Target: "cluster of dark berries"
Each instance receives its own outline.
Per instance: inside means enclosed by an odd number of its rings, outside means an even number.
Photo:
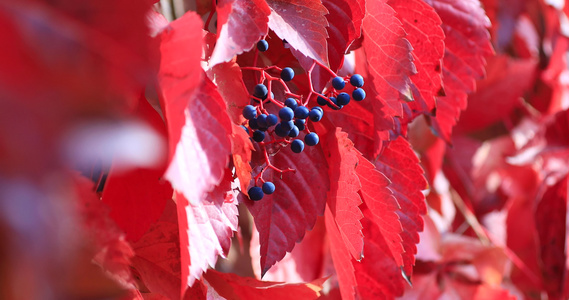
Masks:
[[[272,182],[266,181],[268,182],[263,183],[262,188],[260,187],[255,186],[249,189],[248,194],[250,199],[254,201],[256,201],[261,200],[264,196],[265,194],[269,195],[275,192],[275,186]]]
[[[336,93],[332,93],[328,100],[320,96],[317,99],[317,103],[322,106],[328,106],[334,110],[338,110],[342,108],[349,103],[352,98],[356,101],[361,101],[365,99],[366,95],[365,91],[362,87],[364,84],[364,80],[362,76],[358,74],[355,74],[349,78],[350,84],[355,87],[354,91],[352,93],[351,98],[348,93],[344,92]],[[335,91],[340,91],[344,89],[346,84],[345,79],[341,77],[337,76],[332,79],[332,86]]]

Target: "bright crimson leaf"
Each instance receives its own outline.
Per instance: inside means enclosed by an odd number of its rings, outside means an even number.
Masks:
[[[241,114],[244,106],[250,103],[249,93],[243,81],[242,71],[237,63],[231,60],[230,62],[219,64],[207,70],[208,77],[217,85],[217,89],[225,101],[227,106],[227,111],[233,122],[240,125],[244,119]]]
[[[268,30],[268,17],[271,12],[266,2],[262,0],[219,0],[216,7],[218,16],[217,23],[218,32],[217,33],[217,43],[209,62],[210,66],[229,61],[235,56],[251,49],[261,37],[267,34]]]
[[[491,55],[493,51],[487,29],[490,25],[489,21],[478,0],[457,1],[453,0],[424,0],[433,6],[443,22],[442,28],[445,34],[445,55],[443,59],[443,81],[446,96],[437,97],[437,110],[436,117],[431,119],[433,127],[442,138],[449,142],[452,129],[460,115],[461,110],[465,110],[467,103],[467,94],[475,91],[475,80],[481,78],[484,74],[485,56]]]
[[[287,41],[291,47],[297,50],[304,55],[320,62],[326,65],[328,64],[328,49],[326,40],[328,36],[326,30],[328,23],[325,17],[328,11],[320,1],[298,0],[291,0],[287,1],[281,0],[266,0],[271,10],[269,17],[269,27],[282,39]]]
[[[303,152],[296,154],[288,147],[271,158],[271,163],[277,168],[285,170],[289,168],[296,169],[296,172],[289,172],[282,174],[269,168],[264,174],[263,178],[274,183],[276,188],[275,192],[270,195],[265,195],[261,201],[252,201],[246,198],[245,203],[254,218],[255,224],[259,232],[261,246],[260,250],[262,274],[266,273],[269,268],[284,257],[286,253],[292,251],[293,247],[304,237],[306,230],[312,229],[316,221],[316,217],[323,213],[326,200],[326,194],[329,188],[328,169],[324,156],[319,147],[312,147],[306,146]],[[255,171],[259,172],[259,166]]]
[[[341,128],[348,133],[348,137],[354,142],[356,148],[363,153],[365,157],[371,158],[373,156],[374,138],[374,131],[373,114],[361,104],[355,101],[337,111],[331,110],[326,112],[325,118],[331,120],[334,125]]]
[[[392,181],[389,187],[394,193],[396,199],[400,206],[398,213],[403,230],[401,234],[405,251],[402,255],[404,264],[403,270],[407,276],[411,276],[417,249],[416,245],[419,241],[419,237],[418,233],[423,230],[423,221],[422,217],[426,212],[426,208],[425,197],[421,191],[427,188],[427,183],[418,159],[407,140],[406,141],[402,136],[390,142],[384,149],[375,165],[379,171]]]
[[[250,164],[252,152],[254,149],[249,136],[245,130],[239,125],[232,124],[233,126],[233,130],[231,138],[232,144],[232,150],[233,164],[235,168],[235,174],[239,179],[241,190],[243,191],[247,190],[247,188],[251,179],[251,173],[252,169]]]
[[[169,135],[169,154],[170,160],[174,155],[178,142],[182,134],[182,129],[186,121],[185,110],[195,90],[200,84],[201,71],[200,62],[202,52],[200,47],[196,47],[197,44],[201,44],[202,38],[201,30],[202,24],[200,17],[193,12],[188,12],[180,18],[170,23],[168,27],[164,29],[160,35],[161,42],[160,47],[161,59],[158,80],[162,94],[162,106],[167,123]]]
[[[231,122],[226,112],[226,106],[215,86],[208,78],[204,76],[202,83],[192,97],[185,111],[185,122],[180,141],[177,145],[175,154],[165,174],[166,178],[171,182],[174,189],[183,193],[185,197],[194,205],[198,205],[205,194],[210,191],[220,182],[226,168],[231,150],[231,143],[229,136],[232,131]]]

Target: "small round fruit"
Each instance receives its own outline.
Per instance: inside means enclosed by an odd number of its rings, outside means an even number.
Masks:
[[[361,101],[365,99],[366,95],[365,90],[364,90],[361,88],[357,88],[352,92],[352,96],[355,101]]]
[[[242,113],[244,117],[244,118],[250,120],[256,117],[257,112],[255,107],[251,105],[247,105],[243,108]]]
[[[276,125],[278,122],[278,118],[277,116],[273,114],[269,114],[266,119],[266,122],[268,127]]]
[[[339,105],[337,102],[337,98],[335,97],[331,97],[328,99],[330,99],[332,103],[336,105],[338,107],[336,107],[333,105],[329,103],[328,102],[328,107],[332,108],[334,110],[338,110],[342,108],[342,105]]]
[[[284,103],[285,105],[286,106],[290,108],[294,111],[298,106],[296,99],[292,98],[287,98]]]
[[[294,125],[300,130],[298,131],[301,131],[305,129],[305,120],[303,119],[297,119],[294,121]]]
[[[267,181],[262,185],[262,189],[263,193],[269,195],[275,192],[275,185],[271,182]]]
[[[342,90],[345,86],[345,82],[343,78],[338,76],[332,79],[332,86],[337,90]]]
[[[280,75],[282,80],[286,82],[291,81],[294,77],[295,74],[293,70],[289,67],[285,67],[281,72],[281,74]]]
[[[260,128],[264,127],[268,127],[267,120],[267,116],[266,114],[262,114],[257,117],[257,123]]]
[[[248,191],[249,198],[254,201],[258,201],[262,199],[264,195],[263,190],[259,187],[255,187],[257,186],[250,188]]]
[[[299,128],[295,125],[294,124],[288,135],[290,137],[297,137],[299,134]]]
[[[317,106],[316,106],[311,109],[313,110],[317,110],[323,113],[324,113],[324,111],[321,107]]]
[[[307,134],[304,139],[306,145],[310,146],[314,146],[318,144],[319,140],[319,138],[317,134],[313,132],[308,134]]]
[[[328,104],[328,101],[324,98],[320,96],[318,96],[317,99],[317,104],[321,106],[324,106]]]
[[[290,129],[291,131],[294,125],[294,122],[291,120],[288,121],[282,121],[282,122],[278,124],[280,124],[283,130],[290,132]],[[287,134],[288,136],[288,133]]]
[[[264,52],[268,50],[269,46],[268,42],[266,40],[262,39],[257,44],[257,49],[262,52]]]
[[[343,92],[337,95],[337,104],[340,105],[347,105],[350,101],[350,95],[344,92]]]
[[[291,150],[295,153],[301,153],[304,149],[304,142],[298,139],[296,139],[292,141],[291,146]]]
[[[294,115],[294,111],[289,107],[284,107],[280,109],[279,114],[281,121],[289,121],[293,119]]]
[[[364,85],[364,81],[363,77],[359,74],[354,74],[350,79],[350,84],[355,87],[361,87]]]
[[[263,84],[258,84],[254,87],[254,91],[253,95],[256,97],[265,100],[268,94],[268,90],[267,87]]]
[[[308,117],[309,111],[307,107],[303,106],[299,106],[294,110],[295,118],[300,119],[305,119]]]
[[[257,123],[257,121],[254,117],[254,119],[250,119],[248,123],[249,127],[252,129],[258,129],[259,127]]]
[[[264,132],[262,131],[255,131],[253,134],[253,140],[257,142],[262,142],[264,140],[265,136]]]
[[[275,134],[280,137],[287,137],[290,131],[291,130],[287,130],[283,129],[281,123],[280,123],[275,126]]]
[[[317,109],[312,109],[309,114],[309,116],[310,120],[314,122],[319,122],[322,118],[324,113]]]

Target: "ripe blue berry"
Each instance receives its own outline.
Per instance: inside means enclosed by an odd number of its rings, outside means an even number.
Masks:
[[[257,121],[254,117],[254,119],[249,120],[248,124],[251,129],[258,129],[259,127],[257,123]]]
[[[317,106],[316,106],[311,109],[313,110],[317,110],[323,113],[324,113],[324,111],[321,107]]]
[[[299,106],[294,110],[295,118],[300,119],[305,119],[308,117],[309,111],[305,106]]]
[[[315,109],[314,108],[310,111],[309,116],[310,120],[314,122],[318,122],[322,119],[323,115],[323,112],[319,111],[321,110]]]
[[[285,105],[286,106],[290,108],[294,111],[298,106],[296,99],[292,98],[287,98],[284,103]]]
[[[258,98],[262,99],[266,99],[267,95],[268,95],[268,91],[267,87],[263,84],[258,84],[254,87],[254,91],[253,95]]]
[[[334,110],[338,110],[342,108],[343,107],[342,105],[338,105],[337,100],[337,98],[335,97],[331,97],[328,99],[330,99],[332,103],[336,104],[337,107],[336,107],[333,105],[329,103],[328,102],[328,106]]]
[[[317,134],[313,132],[308,134],[307,134],[304,139],[305,143],[309,146],[314,146],[318,144],[319,140],[319,138]]]
[[[290,130],[286,130],[282,127],[281,123],[280,123],[275,126],[275,134],[280,137],[285,137],[289,135]]]
[[[255,107],[251,105],[247,105],[243,108],[242,113],[244,117],[244,118],[250,120],[256,117],[256,114],[257,112]]]
[[[260,128],[264,127],[268,127],[267,120],[267,116],[266,114],[262,114],[257,117],[257,123],[259,127]]]
[[[282,80],[286,82],[291,81],[294,77],[295,74],[293,70],[289,67],[285,67],[281,72],[281,74],[280,75]]]
[[[352,96],[354,100],[358,101],[362,101],[366,96],[365,90],[364,90],[361,88],[357,88],[352,92]]]
[[[264,195],[263,190],[259,187],[253,187],[248,190],[248,192],[249,198],[254,201],[257,201],[262,199]]]
[[[318,96],[317,99],[317,104],[323,106],[327,105],[328,103],[328,101],[324,98],[320,96]]]
[[[284,107],[280,109],[279,114],[281,121],[291,121],[294,116],[294,111],[289,107]]]
[[[298,131],[301,131],[305,129],[305,120],[303,119],[296,119],[294,122],[295,126],[300,130]]]
[[[264,140],[265,136],[264,132],[262,131],[256,131],[254,132],[253,133],[253,140],[257,142],[262,142]]]
[[[288,121],[282,121],[282,122],[278,124],[280,124],[283,130],[288,131],[292,130],[293,126],[294,126],[294,122],[291,120]],[[288,136],[288,133],[287,134]]]
[[[262,52],[264,52],[268,50],[269,46],[268,42],[266,40],[262,39],[257,44],[257,49]]]
[[[297,137],[299,134],[299,128],[295,125],[294,124],[288,135],[290,137]]]
[[[303,151],[304,147],[304,142],[303,142],[300,140],[296,139],[292,141],[291,146],[291,150],[295,153],[300,153]]]
[[[274,193],[275,189],[275,185],[271,182],[265,182],[262,186],[262,191],[266,194],[270,195],[270,194]]]
[[[363,77],[359,74],[354,74],[350,79],[350,84],[354,86],[355,87],[361,87],[364,85],[364,81]]]
[[[266,119],[267,126],[270,127],[276,125],[278,122],[278,118],[277,116],[273,114],[269,114]]]
[[[345,86],[345,82],[343,78],[338,76],[338,77],[333,78],[332,82],[332,86],[337,90],[342,90]]]
[[[343,92],[339,94],[338,93],[337,100],[337,104],[340,105],[347,105],[350,101],[350,97],[348,93]]]

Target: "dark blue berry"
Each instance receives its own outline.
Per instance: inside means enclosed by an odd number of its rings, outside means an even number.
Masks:
[[[277,116],[273,114],[269,114],[266,119],[266,122],[268,127],[276,125],[278,122],[278,118]]]
[[[268,50],[269,46],[268,42],[266,40],[262,39],[257,44],[257,49],[262,52],[264,52]]]
[[[257,120],[256,119],[252,119],[250,120],[249,120],[248,124],[251,129],[258,129],[259,127],[257,123]]]
[[[288,135],[290,137],[297,137],[299,134],[299,128],[295,125],[294,124]]]
[[[350,79],[350,84],[354,86],[355,87],[361,87],[364,85],[364,81],[363,77],[359,74],[354,74]]]
[[[317,134],[313,132],[308,134],[307,134],[304,139],[305,143],[309,146],[314,146],[318,144],[319,140],[319,138]]]
[[[268,127],[267,120],[267,116],[266,114],[262,114],[257,117],[257,123],[260,128],[264,127]]]
[[[303,151],[304,147],[304,142],[300,140],[296,139],[292,141],[291,146],[291,150],[295,153],[299,153]]]
[[[307,107],[303,106],[298,106],[294,111],[295,118],[300,119],[305,119],[308,117],[309,111]]]
[[[258,130],[263,131],[267,131],[268,129],[268,127],[259,127]]]
[[[314,108],[310,111],[309,116],[310,120],[314,122],[318,122],[322,119],[323,115],[323,112],[319,111],[321,110],[315,109]]]
[[[288,121],[282,121],[282,122],[278,124],[280,124],[283,130],[288,131],[292,130],[293,126],[294,126],[294,122],[291,120]]]
[[[328,103],[328,101],[324,98],[320,96],[318,96],[317,99],[317,104],[323,106],[327,105]]]
[[[258,84],[254,87],[254,91],[253,95],[258,98],[262,99],[266,99],[267,95],[268,95],[268,91],[267,87],[263,84]]]
[[[334,77],[332,81],[332,86],[337,90],[342,90],[345,86],[345,82],[343,78],[341,77]]]
[[[333,105],[329,103],[328,104],[329,107],[335,110],[338,110],[342,108],[342,106],[340,105],[338,105],[336,97],[331,97],[328,99],[330,99],[332,103],[333,103],[338,107],[336,107]]]
[[[281,79],[286,82],[289,81],[291,81],[294,77],[294,71],[289,67],[285,67],[281,72]]]
[[[362,101],[366,96],[365,90],[364,90],[361,88],[357,88],[352,92],[352,96],[354,100],[358,101]]]
[[[270,194],[274,193],[275,189],[275,185],[271,182],[265,182],[262,186],[262,191],[266,194],[270,195]]]
[[[248,192],[249,198],[254,201],[257,201],[262,199],[264,195],[263,190],[259,187],[253,187],[248,190]]]
[[[294,122],[295,126],[300,130],[298,131],[301,131],[305,129],[305,120],[303,119],[296,119]]]
[[[289,107],[284,107],[280,109],[279,114],[281,121],[291,121],[294,116],[294,111]]]
[[[317,110],[323,113],[324,113],[324,111],[321,107],[317,106],[316,106],[311,109],[313,110]]]
[[[243,108],[242,113],[244,117],[244,118],[250,120],[256,117],[256,114],[257,112],[255,107],[251,105],[247,105]]]
[[[290,130],[286,130],[282,127],[281,123],[280,123],[275,126],[275,134],[280,137],[285,137],[289,135]]]
[[[347,105],[350,101],[350,95],[344,92],[343,92],[337,95],[337,104],[340,105]]]
[[[253,140],[257,142],[262,142],[264,140],[265,136],[264,132],[260,131],[256,131],[254,132],[253,133]]]
[[[298,106],[296,99],[292,98],[287,98],[284,103],[285,105],[286,106],[290,108],[294,111]]]

